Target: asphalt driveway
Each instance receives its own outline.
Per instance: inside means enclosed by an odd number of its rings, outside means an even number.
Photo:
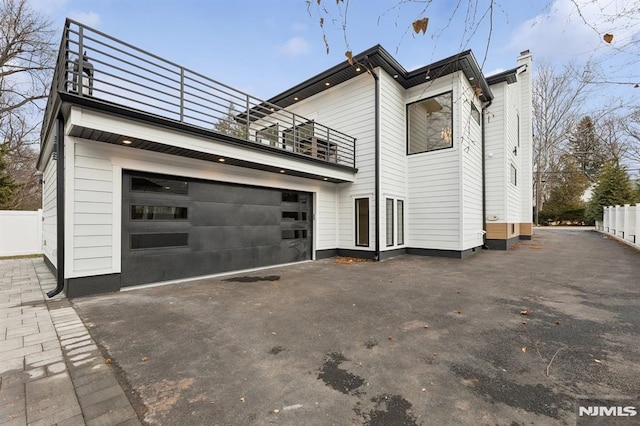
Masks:
[[[334,258],[236,276],[76,299],[72,303],[115,370],[140,417],[150,424],[177,425],[328,425],[361,424],[378,425],[575,424],[577,404],[587,404],[581,398],[638,402],[640,389],[640,253],[594,232],[537,229],[534,238],[507,252],[484,251],[466,260],[403,256],[383,262],[336,263]]]

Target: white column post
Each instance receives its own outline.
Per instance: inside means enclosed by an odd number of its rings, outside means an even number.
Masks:
[[[637,203],[635,207],[635,245],[639,247],[640,247],[640,203]]]
[[[622,213],[623,217],[622,228],[622,238],[626,240],[630,234],[629,229],[629,210],[630,204],[625,204],[623,208],[623,212]]]

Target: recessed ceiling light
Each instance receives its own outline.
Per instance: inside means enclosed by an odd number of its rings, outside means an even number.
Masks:
[[[358,66],[359,67],[356,67],[355,71],[358,72],[362,71],[360,70],[362,69]]]
[[[427,74],[425,77],[426,80],[430,80],[431,79],[430,75]]]
[[[470,76],[468,80],[470,81],[473,81],[474,79],[474,77],[472,76],[471,77]]]
[[[294,100],[297,101],[300,99],[298,97],[294,97]]]
[[[128,139],[124,139],[123,141],[122,139],[122,144],[128,145],[132,144],[132,141]]]
[[[330,82],[325,82],[325,86],[330,86]]]
[[[225,162],[226,161],[225,158],[219,158],[218,161],[221,162]]]
[[[328,178],[324,177],[326,178],[323,178],[324,181],[328,181]]]
[[[280,170],[280,173],[285,173],[285,170]]]
[[[398,74],[394,74],[393,77],[395,79],[399,78],[398,77]]]

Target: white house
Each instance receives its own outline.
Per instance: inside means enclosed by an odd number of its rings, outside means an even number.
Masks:
[[[471,50],[409,72],[378,45],[264,102],[185,68],[155,56],[69,19],[65,26],[58,62],[44,119],[38,168],[44,173],[43,240],[46,263],[58,274],[58,288],[73,296],[118,290],[125,287],[342,255],[381,259],[404,253],[464,258],[483,247],[505,249],[518,239],[532,238],[531,156],[531,54],[523,51],[514,69],[489,77],[483,76]]]

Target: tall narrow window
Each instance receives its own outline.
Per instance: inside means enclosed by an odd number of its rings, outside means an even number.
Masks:
[[[386,201],[386,246],[394,246],[394,200],[387,198]]]
[[[356,246],[369,246],[369,199],[367,198],[355,199],[356,227]]]
[[[512,164],[511,163],[510,170],[510,179],[512,185],[517,186],[517,171],[516,167]]]
[[[397,245],[403,245],[404,243],[404,200],[397,200],[397,207],[396,211],[397,217]]]

